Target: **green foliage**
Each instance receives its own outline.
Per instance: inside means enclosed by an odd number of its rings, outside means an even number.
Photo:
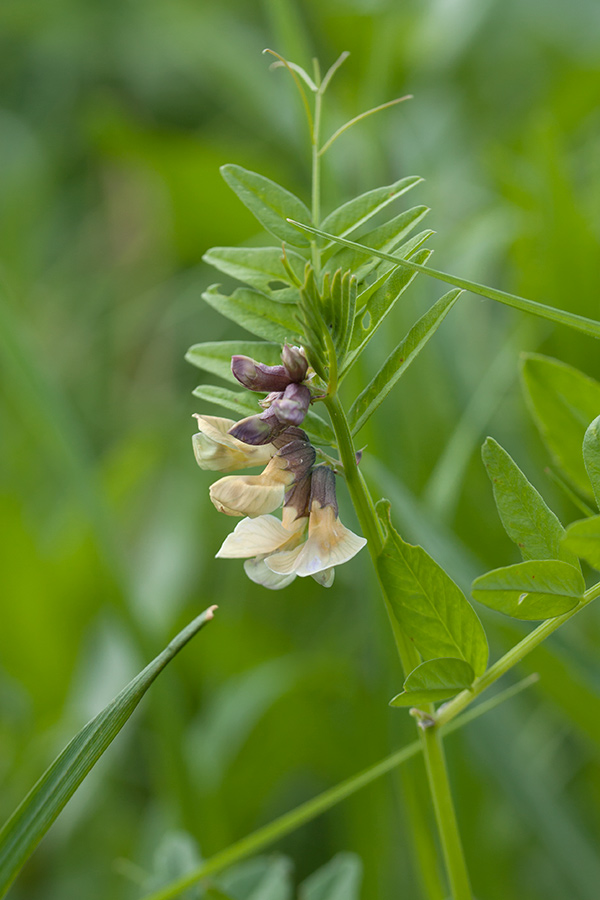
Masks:
[[[525,357],[522,370],[523,381],[527,399],[541,435],[556,465],[572,485],[587,498],[593,498],[582,454],[582,444],[587,427],[591,420],[596,418],[600,409],[600,383],[565,363],[537,354],[530,354]]]
[[[246,288],[238,288],[229,296],[223,295],[219,290],[219,285],[212,285],[201,295],[205,301],[224,316],[248,331],[268,341],[276,340],[282,343],[286,341],[301,341],[299,325],[294,306],[282,303],[269,297],[262,293]]]
[[[298,254],[288,248],[284,256],[288,267],[284,266],[281,248],[269,247],[214,247],[206,252],[203,257],[203,261],[225,274],[261,291],[268,293],[272,290],[273,283],[282,282],[290,285],[294,283],[289,273],[289,268],[297,281],[303,280],[306,260]],[[274,291],[277,297],[281,297],[281,291]]]
[[[509,538],[518,546],[524,560],[539,559],[563,559],[567,562],[574,562],[574,558],[561,544],[564,530],[556,515],[551,511],[537,490],[531,484],[506,451],[492,438],[488,437],[482,447],[483,461],[491,481],[498,513]]]
[[[586,561],[596,570],[600,571],[600,516],[594,516],[573,523],[569,525],[562,543],[566,550],[575,554]]]
[[[469,688],[475,677],[473,667],[463,659],[451,658],[436,658],[422,663],[413,670],[404,681],[404,690],[390,701],[391,706],[399,707],[412,706],[437,702],[449,699],[460,691]]]
[[[389,518],[389,508],[383,502],[379,513],[388,533],[382,550],[377,560],[378,573],[390,602],[392,612],[402,631],[414,645],[425,661],[443,657],[460,659],[469,664],[476,675],[481,675],[486,667],[488,655],[487,641],[481,624],[475,612],[462,592],[445,571],[420,547],[407,544],[394,529]]]
[[[328,863],[304,881],[299,890],[298,900],[359,900],[362,877],[362,864],[360,859],[357,855],[349,853],[339,853]]]
[[[598,508],[600,508],[600,415],[587,427],[583,442],[583,454],[584,462]]]
[[[580,571],[573,566],[560,560],[528,560],[508,567],[496,569],[476,579],[473,584],[472,593],[474,598],[485,605],[507,615],[526,620],[540,620],[561,615],[573,608],[581,601],[586,587]]]
[[[0,897],[4,895],[20,869],[81,783],[123,727],[152,683],[167,665],[213,616],[212,608],[200,615],[175,637],[161,654],[157,657],[137,676],[93,719],[69,743],[36,784],[0,832]]]
[[[358,432],[387,396],[401,376],[435,332],[460,295],[460,291],[453,290],[443,296],[418,320],[405,337],[387,359],[372,380],[355,400],[348,415],[350,425],[353,435]]]
[[[311,219],[310,212],[303,202],[290,192],[266,177],[247,170],[237,165],[229,164],[221,167],[221,174],[227,183],[263,226],[276,238],[296,247],[308,247],[310,242],[287,222],[288,217],[310,223]]]

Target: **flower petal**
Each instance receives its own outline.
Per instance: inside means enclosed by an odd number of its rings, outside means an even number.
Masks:
[[[271,553],[289,540],[292,535],[282,524],[279,519],[271,515],[265,515],[255,518],[246,518],[237,524],[233,532],[228,535],[216,556],[222,558],[246,558]]]
[[[328,588],[332,586],[334,581],[335,575],[335,568],[331,567],[333,568],[326,569],[312,576],[314,580],[321,584],[323,586]]]
[[[275,448],[270,444],[253,447],[241,442],[227,432],[235,425],[234,421],[226,418],[196,415],[199,432],[193,435],[192,440],[194,452],[198,465],[205,470],[220,471],[229,471],[263,465],[267,464],[275,452]]]
[[[211,500],[218,510],[227,515],[257,517],[272,512],[283,504],[285,490],[285,485],[276,483],[265,483],[259,479],[263,476],[226,476],[213,484],[209,490]]]
[[[244,564],[244,569],[248,577],[254,582],[272,590],[279,590],[284,588],[290,584],[297,576],[293,573],[290,575],[280,575],[273,572],[266,566],[263,558],[257,556],[257,558],[246,560]]]

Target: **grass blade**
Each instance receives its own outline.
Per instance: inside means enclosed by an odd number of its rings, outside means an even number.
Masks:
[[[373,256],[404,266],[416,272],[421,272],[431,277],[486,298],[494,300],[519,310],[574,329],[594,338],[600,338],[600,322],[496,289],[425,266],[404,259],[400,260],[392,254],[366,247],[359,243],[342,238],[288,218],[290,223],[302,231],[322,237],[358,251],[368,252]]]
[[[20,869],[86,776],[125,724],[156,677],[185,645],[213,617],[216,606],[206,610],[181,631],[157,657],[122,690],[107,706],[78,733],[55,760],[19,806],[0,832],[0,897],[4,896]]]

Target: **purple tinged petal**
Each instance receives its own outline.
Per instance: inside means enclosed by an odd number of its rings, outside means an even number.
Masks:
[[[311,399],[311,393],[307,386],[296,384],[290,384],[285,390],[282,397],[277,399],[272,402],[270,409],[280,421],[288,425],[299,426],[304,419],[309,407]]]
[[[321,508],[329,507],[333,507],[337,519],[338,513],[338,508],[335,483],[335,474],[328,466],[318,466],[313,470],[312,479],[310,503],[312,508],[313,502],[317,502]]]
[[[252,391],[261,392],[282,392],[292,381],[284,365],[270,366],[257,362],[249,357],[241,355],[234,355],[231,360],[231,369],[234,376],[243,386]]]

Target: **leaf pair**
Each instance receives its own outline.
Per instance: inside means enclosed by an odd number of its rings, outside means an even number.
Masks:
[[[406,543],[395,530],[391,522],[388,502],[382,501],[377,507],[386,532],[384,545],[377,559],[377,570],[390,606],[390,611],[400,631],[417,651],[423,661],[406,678],[403,693],[394,698],[391,704],[401,706],[427,703],[447,699],[468,686],[485,671],[488,657],[487,640],[482,626],[474,610],[460,589],[443,569],[420,547]]]

